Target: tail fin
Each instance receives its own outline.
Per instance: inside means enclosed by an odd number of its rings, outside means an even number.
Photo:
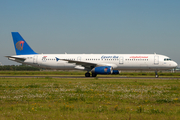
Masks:
[[[14,40],[14,45],[16,53],[16,55],[25,55],[34,54],[38,54],[31,49],[31,48],[21,36],[18,32],[12,32],[13,42]]]

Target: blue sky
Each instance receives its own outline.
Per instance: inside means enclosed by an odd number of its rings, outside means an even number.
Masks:
[[[179,51],[180,39],[180,0],[153,0],[149,1],[141,0],[133,1],[135,0],[88,0],[32,0],[28,1],[22,0],[0,0],[0,61],[3,65],[14,64],[18,63],[7,60],[4,56],[9,55],[14,55],[15,53],[14,47],[11,35],[11,32],[19,32],[22,36],[34,50],[39,53],[55,53],[60,54],[65,52],[69,53],[104,53],[133,54],[150,54],[155,52],[159,54],[167,55],[179,64],[180,64],[180,55]]]

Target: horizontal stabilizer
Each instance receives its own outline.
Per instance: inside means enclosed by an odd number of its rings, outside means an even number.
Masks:
[[[10,60],[19,62],[23,62],[27,59],[26,58],[18,57],[8,56],[4,56],[6,57]]]

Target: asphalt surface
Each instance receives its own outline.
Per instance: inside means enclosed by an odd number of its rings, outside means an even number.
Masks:
[[[90,79],[95,77],[90,77],[76,76],[0,76],[0,78],[44,78],[48,77],[53,78],[76,78],[85,79],[83,78]],[[161,77],[157,78],[153,77],[97,77],[99,80],[99,78],[102,79],[166,79],[166,80],[170,79],[173,80],[171,79],[180,80],[180,78],[176,77]]]

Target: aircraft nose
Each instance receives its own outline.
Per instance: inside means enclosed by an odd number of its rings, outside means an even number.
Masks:
[[[178,64],[177,63],[173,61],[173,66],[174,68],[178,66]]]

